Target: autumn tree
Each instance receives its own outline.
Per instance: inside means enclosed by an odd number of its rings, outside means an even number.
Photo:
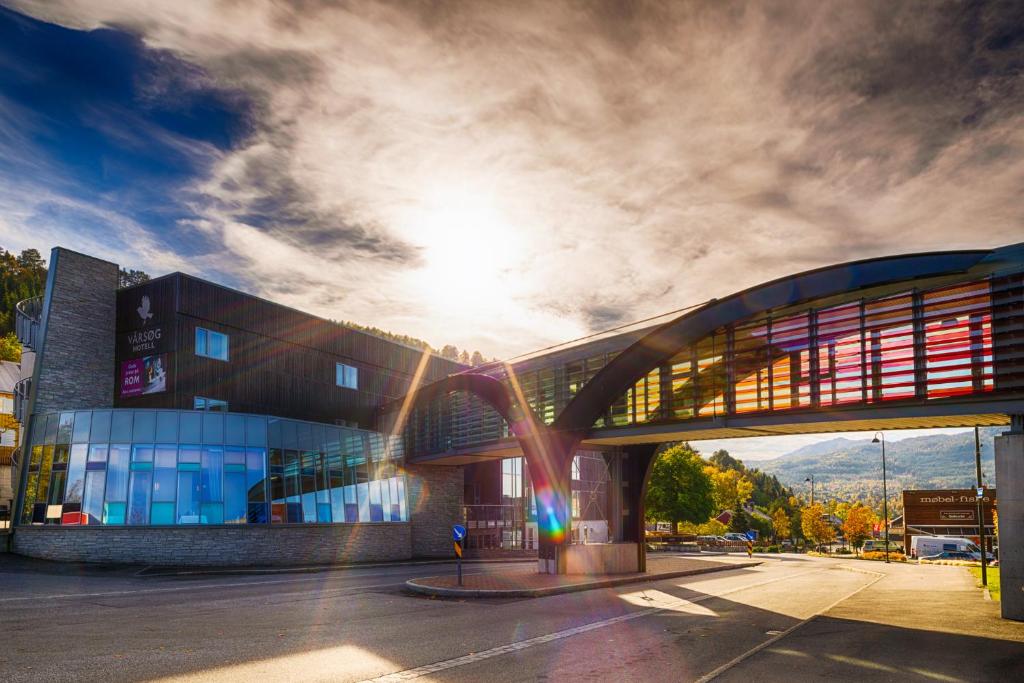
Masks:
[[[801,509],[801,521],[803,534],[817,546],[831,542],[835,537],[835,530],[830,521],[826,516],[825,508],[819,502]]]
[[[772,527],[776,541],[789,537],[790,532],[790,525],[791,521],[784,508],[778,507],[772,516]]]
[[[709,464],[704,470],[712,481],[714,502],[719,510],[731,510],[738,513],[742,505],[749,499],[753,490],[753,484],[739,472],[735,470],[722,470]]]
[[[688,444],[680,444],[671,447],[662,452],[654,462],[645,498],[646,518],[652,521],[670,521],[675,525],[681,522],[703,523],[707,521],[714,509],[714,503],[711,480],[705,471],[703,460]]]
[[[14,332],[10,332],[0,338],[0,360],[5,361],[20,362],[21,354],[21,345]]]
[[[845,538],[849,544],[859,551],[863,544],[871,536],[872,527],[876,520],[874,513],[868,507],[856,504],[849,508],[842,526]]]

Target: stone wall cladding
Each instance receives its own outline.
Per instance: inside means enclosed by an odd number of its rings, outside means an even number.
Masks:
[[[464,473],[462,467],[430,465],[408,465],[404,467],[407,477],[407,491],[412,531],[412,553],[414,557],[453,557],[453,544],[451,534],[451,525],[464,523],[462,512],[464,489]]]
[[[410,527],[408,523],[354,524],[285,526],[190,527],[182,528],[158,527],[16,527],[12,550],[19,554],[42,559],[71,562],[217,567],[236,566],[296,566],[381,561],[406,560],[411,558]]]
[[[111,407],[113,403],[115,370],[116,292],[118,281],[118,265],[61,248],[54,248],[51,258],[51,267],[56,267],[46,320],[46,327],[35,394],[34,415],[70,409]]]

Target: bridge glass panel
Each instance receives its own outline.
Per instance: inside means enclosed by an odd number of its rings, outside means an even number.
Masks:
[[[818,312],[818,356],[820,405],[824,407],[859,402],[863,400],[863,362],[864,352],[861,332],[862,326],[861,304],[853,303],[824,309]]]
[[[947,288],[925,293],[923,297],[923,317],[927,395],[930,400],[993,390],[991,297],[988,282]]]
[[[865,303],[865,341],[868,350],[869,368],[866,384],[868,402],[874,402],[912,398],[916,395],[915,372],[913,299],[910,294],[902,294]]]

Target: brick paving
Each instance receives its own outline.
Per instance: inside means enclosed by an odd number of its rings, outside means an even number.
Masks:
[[[539,574],[533,564],[510,565],[499,572],[464,573],[462,587],[458,586],[455,573],[413,579],[405,583],[408,588],[418,593],[450,597],[513,597],[540,596],[613,586],[643,581],[652,581],[680,576],[733,569],[758,565],[760,561],[712,560],[678,557],[648,557],[648,572],[610,575],[561,575]],[[464,572],[473,571],[464,566]]]

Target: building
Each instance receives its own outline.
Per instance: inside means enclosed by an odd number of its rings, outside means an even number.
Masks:
[[[131,288],[117,290],[117,265],[60,248],[52,252],[46,297],[38,303],[31,330],[19,329],[34,355],[17,411],[29,417],[32,428],[19,474],[23,483],[14,550],[42,557],[165,564],[273,564],[390,559],[450,554],[449,525],[460,516],[462,468],[405,466],[399,437],[374,430],[378,406],[406,395],[415,377],[426,383],[466,368],[433,354],[177,272]]]
[[[944,490],[904,490],[902,494],[904,510],[902,517],[904,548],[909,554],[913,537],[919,535],[965,537],[980,543],[976,489],[948,489]],[[995,534],[994,513],[997,508],[996,490],[985,486],[982,501],[982,512],[987,538],[990,544]]]
[[[20,440],[20,423],[13,417],[13,407],[15,386],[21,378],[19,364],[9,361],[0,361],[0,528],[8,528],[10,521],[11,512],[13,508],[15,495],[13,473],[13,459]]]

